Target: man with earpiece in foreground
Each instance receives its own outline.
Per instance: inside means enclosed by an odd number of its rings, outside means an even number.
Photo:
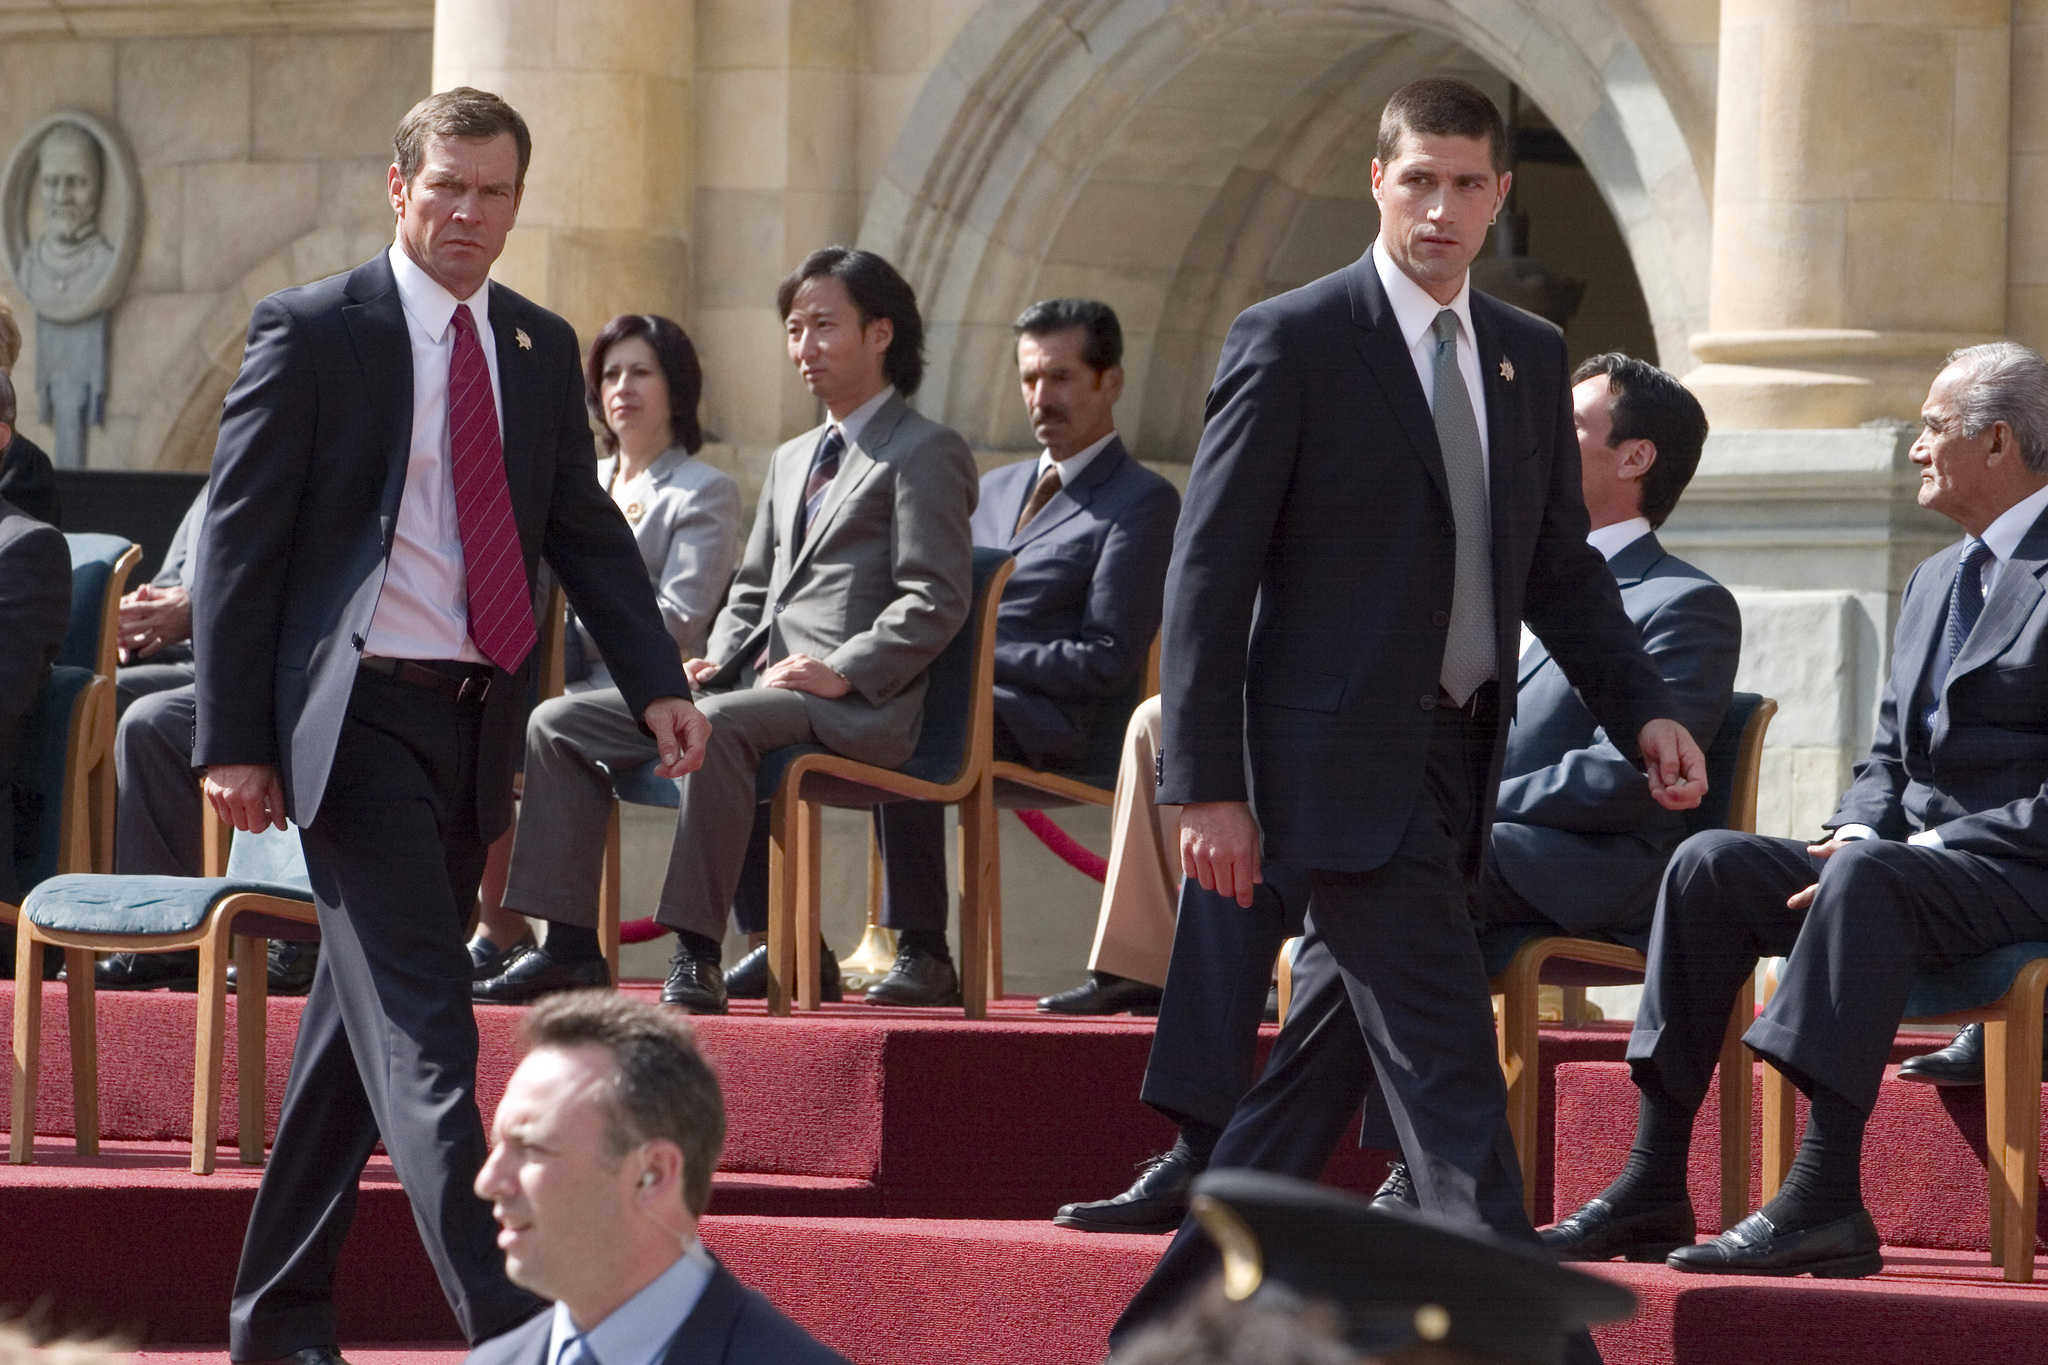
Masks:
[[[609,992],[591,991],[549,996],[522,1024],[529,1052],[515,1072],[496,1113],[491,1153],[476,1181],[476,1192],[493,1206],[508,1275],[517,1284],[555,1302],[552,1310],[476,1347],[465,1365],[845,1365],[846,1361],[733,1277],[704,1247],[697,1234],[725,1136],[725,1114],[719,1085],[683,1016]]]

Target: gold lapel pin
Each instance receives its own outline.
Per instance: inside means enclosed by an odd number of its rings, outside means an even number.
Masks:
[[[519,348],[523,350],[531,350],[532,344],[530,337],[523,329],[515,328],[515,339]]]
[[[1513,382],[1515,371],[1511,360],[1504,357],[1500,362],[1499,373],[1503,381]]]

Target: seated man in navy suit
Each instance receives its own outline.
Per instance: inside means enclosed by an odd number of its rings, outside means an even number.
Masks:
[[[1014,324],[1023,397],[1043,452],[1035,462],[1009,464],[986,475],[972,523],[974,545],[1010,550],[1018,562],[999,605],[995,651],[995,757],[1056,770],[1079,760],[1100,710],[1143,667],[1161,618],[1163,589],[1180,499],[1171,484],[1130,457],[1115,431],[1113,408],[1123,388],[1121,325],[1108,305],[1089,299],[1052,299],[1033,304]],[[948,905],[942,807],[904,801],[875,808],[874,823],[885,872],[881,921],[899,935],[899,954],[889,973],[866,993],[870,1004],[936,1005],[956,1003],[960,983],[945,940]],[[765,953],[735,967],[727,991],[759,995],[765,990]]]
[[[475,1180],[475,1193],[492,1204],[509,1278],[555,1303],[553,1309],[475,1347],[467,1365],[845,1365],[845,1360],[737,1281],[697,1238],[727,1126],[718,1080],[697,1048],[690,1025],[674,1013],[609,991],[555,994],[538,1005],[521,1026],[530,1050],[509,1082],[495,1118],[492,1151]]]
[[[1662,879],[1644,994],[1627,1051],[1641,1099],[1635,1141],[1620,1176],[1597,1197],[1541,1235],[1567,1259],[1662,1259],[1679,1271],[1858,1278],[1882,1268],[1879,1236],[1861,1197],[1861,1145],[1913,979],[2015,943],[2048,939],[2048,455],[2048,360],[2026,347],[2000,341],[1955,352],[1930,389],[1911,457],[1921,474],[1918,503],[1955,521],[1968,537],[1919,564],[1904,589],[1872,748],[1818,842],[1716,831],[1695,835],[1679,848]],[[1711,1079],[1732,999],[1762,957],[1788,954],[1778,989],[1743,1040],[1809,1097],[1809,1124],[1781,1191],[1762,1209],[1712,1241],[1698,1244],[1686,1180],[1692,1125]]]

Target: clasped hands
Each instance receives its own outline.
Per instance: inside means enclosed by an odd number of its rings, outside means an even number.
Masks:
[[[851,691],[851,681],[824,663],[804,654],[790,654],[770,665],[760,676],[759,686],[800,691],[828,699],[843,697]],[[687,661],[684,666],[685,672],[693,686],[701,686],[720,670],[722,666],[710,660],[698,658]]]
[[[189,638],[191,631],[191,606],[187,589],[177,586],[160,588],[152,584],[144,584],[121,599],[119,606],[118,639],[119,661],[125,664],[150,657],[166,646]]]
[[[1258,830],[1248,803],[1237,801],[1191,803],[1182,808],[1180,841],[1183,872],[1206,889],[1233,899],[1244,909],[1252,905],[1256,886],[1262,882]],[[1651,796],[1662,807],[1676,811],[1697,808],[1707,791],[1704,755],[1683,726],[1666,718],[1647,723],[1638,736]]]

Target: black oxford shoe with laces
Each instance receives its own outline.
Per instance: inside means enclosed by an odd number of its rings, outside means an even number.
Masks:
[[[722,1015],[728,1013],[728,999],[723,976],[717,960],[697,958],[685,948],[679,947],[672,957],[668,976],[660,996],[663,1005],[693,1013]]]
[[[865,1001],[872,1005],[909,1006],[959,1006],[962,1000],[957,970],[950,959],[905,945],[887,974],[865,993]]]
[[[1185,1144],[1178,1141],[1170,1151],[1149,1160],[1130,1189],[1108,1200],[1067,1204],[1058,1210],[1053,1220],[1056,1226],[1088,1231],[1159,1234],[1177,1230],[1188,1212],[1191,1184],[1204,1168]]]
[[[1408,1169],[1402,1161],[1391,1162],[1387,1177],[1370,1201],[1374,1208],[1385,1210],[1412,1211],[1420,1207]]]

